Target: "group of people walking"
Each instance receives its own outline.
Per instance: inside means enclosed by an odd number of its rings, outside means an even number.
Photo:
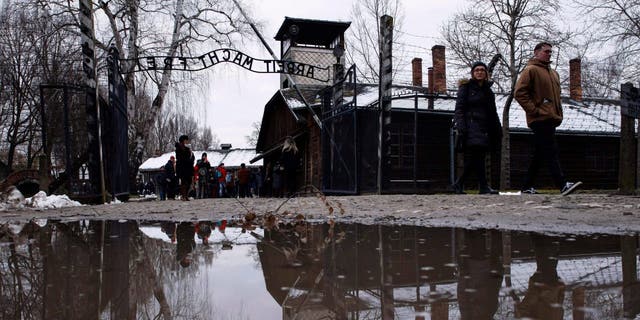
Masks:
[[[525,111],[528,126],[533,132],[533,154],[521,192],[525,194],[536,194],[535,181],[540,168],[546,164],[557,187],[564,196],[572,193],[582,182],[568,182],[564,175],[559,162],[558,146],[555,137],[556,128],[562,123],[563,116],[560,93],[560,81],[558,73],[550,67],[551,61],[552,45],[544,41],[535,46],[533,56],[518,78],[514,95],[516,100]],[[490,187],[487,180],[485,168],[485,159],[488,152],[499,148],[502,137],[502,130],[497,112],[494,93],[491,88],[493,83],[490,79],[487,65],[481,61],[471,64],[471,79],[461,81],[458,91],[454,115],[454,125],[457,132],[456,150],[465,152],[464,169],[452,186],[454,193],[465,194],[465,180],[474,172],[477,177],[479,194],[497,194],[498,192]]]
[[[157,178],[159,184],[160,200],[174,199],[177,193],[181,200],[188,201],[190,197],[197,199],[219,197],[237,197],[270,196],[281,197],[285,195],[290,197],[295,195],[297,188],[297,169],[300,160],[295,142],[290,136],[284,142],[280,159],[272,164],[268,163],[266,168],[261,167],[252,169],[247,168],[243,162],[237,170],[228,170],[222,162],[214,167],[208,160],[207,153],[202,153],[201,158],[196,161],[190,145],[188,136],[183,135],[175,145],[176,149],[175,153],[164,166]]]

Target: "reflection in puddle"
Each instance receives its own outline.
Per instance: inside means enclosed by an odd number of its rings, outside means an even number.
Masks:
[[[640,313],[637,259],[639,237],[603,235],[579,236],[546,236],[530,233],[489,230],[348,224],[312,224],[299,217],[288,223],[267,220],[260,226],[245,221],[151,222],[121,221],[34,221],[27,224],[0,224],[0,318],[5,319],[293,319],[505,319],[518,318],[549,319],[609,319],[632,318]]]

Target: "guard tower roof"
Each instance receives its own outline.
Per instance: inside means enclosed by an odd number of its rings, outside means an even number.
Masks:
[[[339,36],[343,34],[349,27],[352,22],[341,22],[321,20],[304,19],[298,18],[285,17],[285,19],[274,38],[279,41],[282,41],[288,39],[291,26],[295,24],[298,28],[298,33],[295,38],[296,43],[304,44],[328,46]]]

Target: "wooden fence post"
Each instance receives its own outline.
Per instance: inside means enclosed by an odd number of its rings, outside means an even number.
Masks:
[[[621,97],[620,101],[621,109],[620,154],[619,165],[619,174],[618,185],[620,194],[633,194],[636,188],[636,179],[637,169],[636,150],[637,144],[635,140],[635,119],[638,118],[638,107],[639,103],[638,94],[638,88],[636,88],[630,83],[621,84]]]
[[[378,99],[380,115],[379,120],[378,173],[378,193],[381,194],[388,186],[389,175],[391,167],[390,160],[390,143],[391,137],[390,132],[391,114],[391,110],[392,64],[393,20],[391,16],[385,15],[380,18],[380,59],[379,82],[379,95]]]

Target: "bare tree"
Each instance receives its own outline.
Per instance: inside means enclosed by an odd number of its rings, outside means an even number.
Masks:
[[[601,39],[601,35],[593,32],[595,21],[591,21],[592,17],[584,16],[583,19],[589,19],[582,23],[576,23],[571,26],[578,26],[572,31],[573,35],[564,46],[563,50],[555,50],[564,57],[561,59],[570,59],[577,58],[581,59],[581,72],[583,96],[588,97],[605,97],[614,98],[618,93],[623,73],[623,67],[624,63],[619,56],[603,52],[603,48]],[[568,70],[559,69],[563,86],[568,83]],[[563,73],[567,76],[563,78]]]
[[[545,41],[555,44],[563,43],[568,36],[558,30],[554,17],[559,8],[558,0],[482,0],[473,2],[473,6],[460,13],[456,14],[442,29],[442,33],[448,45],[452,49],[455,59],[454,66],[465,70],[465,75],[472,62],[477,60],[490,61],[495,54],[501,53],[503,65],[495,70],[492,76],[500,91],[508,93],[504,106],[502,116],[503,135],[501,155],[500,189],[506,189],[511,187],[510,174],[510,157],[509,114],[518,75],[532,55],[533,48],[536,42]]]
[[[602,60],[594,59],[582,58],[582,69],[581,71],[582,79],[587,80],[582,82],[583,95],[593,97],[598,97],[619,98],[619,87],[623,80],[623,71],[624,62],[620,61],[621,57],[617,55],[613,55]]]
[[[210,127],[205,125],[206,126],[200,129],[201,133],[199,136],[195,146],[201,148],[198,150],[208,150],[215,147],[219,145],[219,140],[217,136],[213,132]]]
[[[44,149],[41,134],[43,130],[40,111],[40,99],[51,98],[51,93],[40,97],[39,84],[75,83],[79,69],[79,49],[74,35],[59,26],[67,24],[72,20],[68,17],[54,14],[47,6],[39,6],[37,0],[16,0],[3,2],[0,21],[0,82],[1,87],[0,102],[0,139],[4,142],[0,146],[0,151],[5,153],[11,167],[32,167],[36,158]],[[56,121],[54,110],[48,110],[50,122],[45,127],[49,129],[62,125],[62,121]],[[47,152],[54,150],[55,137],[49,137]],[[83,136],[79,134],[71,137],[75,138]],[[73,113],[77,110],[72,108]]]
[[[574,0],[573,2],[580,8],[577,19],[582,21],[577,25],[588,25],[588,31],[583,33],[581,38],[577,40],[575,46],[580,53],[582,61],[583,94],[590,96],[605,97],[615,99],[619,98],[620,84],[626,82],[636,82],[640,74],[640,68],[636,62],[640,57],[640,1],[636,0],[613,1],[609,0]]]
[[[37,108],[37,88],[39,76],[39,70],[36,53],[39,44],[33,37],[32,25],[36,20],[34,13],[22,10],[18,7],[11,7],[5,6],[3,11],[0,26],[0,55],[3,62],[1,75],[6,97],[2,112],[4,119],[2,126],[2,139],[7,145],[7,164],[10,170],[14,167],[17,150],[32,138],[34,129],[33,125],[38,122],[33,118],[38,115]],[[22,166],[26,166],[26,159],[21,159]]]
[[[170,131],[171,127],[172,117],[172,112],[167,108],[163,108],[158,114],[152,130],[150,139],[151,143],[150,144],[154,150],[152,154],[159,154],[169,152],[174,148],[174,144],[176,140],[174,136],[176,134]]]
[[[219,139],[208,126],[199,127],[197,120],[191,115],[184,114],[170,109],[175,107],[168,106],[171,108],[163,108],[158,115],[151,132],[150,137],[151,144],[149,144],[148,154],[159,154],[173,151],[175,147],[175,143],[180,135],[185,134],[189,136],[193,150],[206,150],[219,144]]]
[[[640,66],[636,63],[640,55],[640,0],[573,0],[582,10],[580,17],[590,22],[591,31],[597,43],[594,54],[604,58],[601,63],[605,69],[607,64],[615,63],[615,69],[622,71],[621,81],[636,81],[640,73]]]
[[[187,135],[189,136],[190,140],[198,140],[198,134],[199,130],[197,121],[192,117],[186,116],[179,113],[176,114],[174,123],[175,127],[174,132]]]
[[[394,52],[393,75],[394,81],[400,71],[406,67],[406,58],[403,53],[404,45],[401,41],[404,14],[401,5],[401,0],[359,0],[354,2],[351,12],[352,18],[352,25],[349,29],[349,36],[347,39],[348,50],[346,50],[348,62],[357,64],[359,76],[364,82],[373,83],[377,83],[379,78],[380,44],[380,22],[379,18],[384,15],[388,15],[394,18],[393,48]]]
[[[250,134],[245,136],[245,139],[248,145],[254,148],[257,144],[258,139],[261,126],[261,122],[259,121],[255,121],[257,122],[253,122],[251,126],[252,130]]]

